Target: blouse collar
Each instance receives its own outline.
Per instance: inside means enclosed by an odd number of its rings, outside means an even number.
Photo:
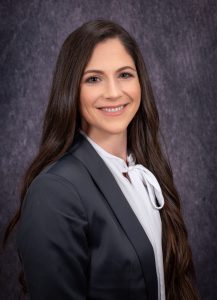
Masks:
[[[127,154],[127,162],[126,164],[125,160],[110,153],[105,150],[91,139],[84,131],[80,130],[80,131],[86,138],[94,147],[99,154],[106,160],[113,164],[119,172],[124,173],[129,172],[127,173],[136,172],[138,177],[141,177],[144,184],[146,185],[149,196],[153,206],[157,209],[161,209],[164,205],[164,199],[161,188],[157,180],[157,179],[152,172],[142,165],[140,164],[135,164],[135,159],[132,153]],[[156,204],[155,197],[156,197],[158,201],[158,205]]]
[[[84,131],[80,130],[80,131],[86,138],[94,147],[105,159],[109,159],[109,161],[113,163],[120,172],[127,172],[129,171],[129,167],[135,165],[135,160],[132,154],[132,153],[127,154],[127,159],[126,157],[127,162],[123,159],[110,153],[105,150],[89,137]]]

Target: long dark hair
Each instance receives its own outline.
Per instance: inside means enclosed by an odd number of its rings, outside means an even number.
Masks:
[[[173,181],[172,171],[169,163],[162,151],[159,139],[159,117],[143,57],[136,42],[125,29],[118,24],[108,20],[97,19],[85,23],[70,34],[63,44],[58,57],[55,70],[48,104],[44,119],[43,130],[38,153],[28,168],[22,180],[21,189],[21,202],[18,210],[6,229],[4,243],[20,218],[21,210],[27,189],[35,177],[48,165],[59,159],[69,148],[72,144],[75,136],[81,125],[79,110],[79,100],[80,84],[84,69],[90,58],[94,48],[99,42],[111,38],[118,38],[135,62],[141,87],[141,106],[128,127],[128,147],[135,155],[137,163],[142,164],[155,174],[161,186],[165,200],[165,205],[161,211],[163,238],[163,250],[166,296],[166,300],[189,300],[198,299],[195,285],[195,275],[191,250],[188,243],[187,232],[181,213],[180,204],[180,198]]]

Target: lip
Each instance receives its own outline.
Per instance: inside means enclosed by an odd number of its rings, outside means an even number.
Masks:
[[[108,107],[108,106],[100,108],[99,109],[100,112],[105,116],[112,117],[119,116],[123,114],[124,114],[125,110],[126,110],[129,103],[125,104],[124,104],[117,106],[113,107],[115,106],[110,106]],[[121,106],[125,106],[120,110],[112,112],[110,112],[102,110],[102,108],[114,108],[118,107]]]
[[[124,104],[120,104],[115,106],[106,106],[98,107],[98,109],[107,108],[116,108],[121,106],[125,106],[130,103],[122,103]]]

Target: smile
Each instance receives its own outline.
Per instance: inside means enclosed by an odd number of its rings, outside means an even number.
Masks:
[[[102,108],[103,111],[112,112],[114,112],[122,110],[124,107],[124,105],[114,108]]]
[[[116,116],[120,115],[125,111],[125,107],[128,105],[126,104],[124,105],[123,105],[116,107],[110,108],[112,107],[107,107],[99,108],[101,112],[105,115],[110,116]]]

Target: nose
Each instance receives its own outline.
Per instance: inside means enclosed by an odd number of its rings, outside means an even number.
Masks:
[[[114,98],[118,98],[122,93],[120,85],[117,79],[113,78],[109,79],[108,79],[105,85],[104,96],[105,98],[109,99],[109,98],[113,99]]]

